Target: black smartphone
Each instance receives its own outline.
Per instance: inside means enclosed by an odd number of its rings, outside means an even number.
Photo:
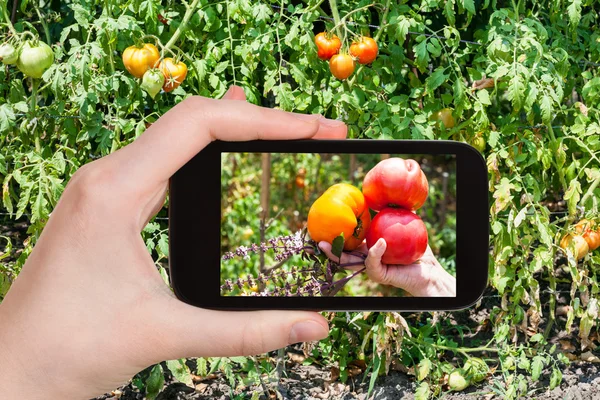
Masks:
[[[464,143],[451,141],[349,140],[303,140],[287,141],[213,142],[182,167],[171,179],[169,197],[169,266],[171,283],[177,298],[199,307],[226,310],[293,309],[341,311],[404,311],[457,310],[474,304],[481,296],[487,284],[489,245],[489,216],[487,169],[484,159],[476,149]]]

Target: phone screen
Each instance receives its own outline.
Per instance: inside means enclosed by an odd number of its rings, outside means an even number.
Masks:
[[[223,152],[221,156],[220,296],[403,297],[456,296],[456,255],[457,169],[456,156],[451,154],[370,154]],[[383,255],[373,257],[368,250],[384,238],[385,248]],[[435,285],[442,285],[444,290],[432,290]]]

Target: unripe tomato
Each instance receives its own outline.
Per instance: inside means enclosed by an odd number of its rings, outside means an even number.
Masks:
[[[355,68],[354,61],[350,55],[346,54],[337,54],[332,56],[329,62],[330,71],[336,78],[342,80],[348,78],[353,73]]]
[[[368,206],[375,211],[379,211],[387,207],[401,207],[411,210],[415,210],[421,207],[426,201],[428,194],[428,182],[425,175],[416,161],[411,159],[406,160],[398,157],[393,157],[381,161],[367,173],[363,181],[363,193]]]
[[[16,63],[18,58],[18,53],[12,44],[8,43],[3,43],[0,47],[0,60],[3,64],[7,65],[11,65]]]
[[[574,256],[579,260],[584,258],[588,254],[589,250],[589,246],[586,240],[580,235],[566,234],[562,239],[560,243],[560,247],[564,250],[571,249],[569,248],[574,247]]]
[[[43,73],[51,66],[54,60],[54,54],[51,48],[45,43],[41,41],[26,41],[20,51],[16,64],[18,69],[27,76],[38,79],[42,77]]]
[[[402,208],[385,208],[374,217],[368,230],[366,236],[367,247],[370,248],[381,238],[385,240],[387,245],[386,250],[382,257],[383,264],[404,265],[409,265],[420,259],[426,251],[428,242],[428,235],[425,225],[419,216],[412,212]]]
[[[154,68],[147,70],[143,76],[142,81],[140,87],[144,90],[153,98],[160,92],[164,83],[165,79],[161,71],[157,69]]]
[[[488,365],[483,359],[474,357],[469,357],[465,363],[463,368],[467,375],[472,381],[476,382],[480,382],[484,380],[487,376],[489,369]]]
[[[176,63],[172,58],[164,58],[160,63],[159,69],[160,68],[165,78],[165,82],[162,89],[166,92],[170,92],[179,86],[187,76],[187,72],[188,70],[186,64],[180,61]]]
[[[137,78],[142,78],[147,70],[156,66],[160,58],[160,54],[156,46],[150,43],[145,43],[141,48],[134,45],[127,48],[123,53],[122,57],[125,68],[134,76]]]
[[[595,222],[584,219],[575,224],[575,230],[577,234],[580,234],[587,243],[589,248],[589,251],[593,251],[600,247],[600,230],[594,230]]]
[[[459,370],[455,370],[449,375],[448,382],[449,389],[453,391],[461,391],[465,389],[470,385],[469,381],[465,378]]]
[[[328,34],[325,32],[321,32],[315,36],[315,43],[317,47],[318,53],[318,57],[323,60],[328,60],[334,55],[338,53],[341,47],[341,42],[338,36],[334,34]]]
[[[350,47],[350,54],[358,59],[359,64],[368,64],[372,62],[376,59],[378,52],[378,46],[374,39],[367,37],[363,37],[357,42],[353,42]]]
[[[434,113],[430,118],[430,120],[435,121],[441,122],[445,127],[447,129],[452,129],[455,125],[455,120],[453,116],[452,115],[452,110],[449,108],[444,108]]]
[[[248,240],[254,233],[254,231],[252,229],[248,227],[243,231],[242,236],[244,240]]]
[[[371,220],[369,211],[366,205],[363,195],[359,189],[349,184],[339,183],[330,187],[312,204],[308,214],[307,227],[310,236],[315,242],[325,241],[330,243],[342,233],[344,237],[344,250],[354,250],[363,242],[365,235],[369,228]]]
[[[480,152],[484,151],[486,146],[486,142],[482,135],[477,135],[472,139],[470,144]]]

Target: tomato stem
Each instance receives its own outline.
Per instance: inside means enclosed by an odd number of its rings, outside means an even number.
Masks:
[[[44,32],[46,39],[47,44],[51,45],[51,37],[48,25],[42,15],[38,7],[34,5],[34,8],[38,16],[40,22],[44,30]]]
[[[35,118],[35,114],[37,105],[37,95],[39,83],[38,79],[31,78],[32,82],[32,87],[30,111],[33,118]],[[40,142],[39,131],[36,126],[34,129],[34,136],[35,148],[38,153],[41,153],[41,146]]]
[[[195,11],[198,5],[199,0],[194,0],[191,4],[187,9],[181,22],[177,29],[171,38],[164,47],[165,51],[169,49],[173,46],[185,29],[188,23]]]
[[[8,25],[9,29],[13,35],[17,36],[19,34],[18,33],[14,27],[8,14],[7,8],[6,7],[2,7],[2,13],[7,25]]]
[[[336,32],[338,36],[341,39],[342,43],[345,43],[345,32],[340,29],[341,24],[341,20],[340,18],[336,0],[329,0],[330,7],[335,24],[334,29]]]

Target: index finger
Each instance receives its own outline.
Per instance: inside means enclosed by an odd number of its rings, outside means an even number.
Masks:
[[[216,139],[227,141],[294,139],[307,139],[315,137],[338,138],[345,138],[348,129],[342,121],[328,120],[318,115],[299,114],[261,107],[240,100],[217,100],[196,96],[184,100],[166,113],[131,144],[111,155],[119,166],[118,170],[130,185],[137,184],[147,185],[166,182],[179,169],[212,141]]]

